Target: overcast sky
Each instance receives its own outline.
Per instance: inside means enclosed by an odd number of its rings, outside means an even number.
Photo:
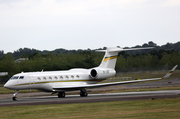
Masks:
[[[53,50],[58,48],[73,49],[86,49],[88,48],[93,49],[111,46],[131,47],[152,41],[162,46],[168,42],[173,43],[180,41],[180,0],[0,0],[0,50],[4,50],[4,52],[12,52],[21,48],[27,47],[28,48],[34,48],[40,50]]]

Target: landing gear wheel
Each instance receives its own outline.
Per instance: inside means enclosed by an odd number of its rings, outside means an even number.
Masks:
[[[64,93],[66,92],[58,92],[58,97],[60,98],[64,98],[66,94]]]
[[[88,93],[84,92],[86,93],[80,92],[80,96],[83,97],[87,97],[88,95]]]
[[[80,96],[83,97],[87,97],[88,95],[89,94],[85,91],[84,93],[84,91],[80,91]]]
[[[13,101],[17,101],[18,98],[17,97],[13,97],[12,99]]]

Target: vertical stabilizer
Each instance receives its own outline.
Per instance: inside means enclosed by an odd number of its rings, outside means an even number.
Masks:
[[[124,51],[136,50],[147,49],[152,49],[153,47],[140,48],[136,48],[124,49],[117,47],[109,47],[105,50],[97,50],[97,52],[105,52],[105,54],[103,60],[102,60],[100,65],[98,66],[101,68],[109,68],[114,69],[115,67],[118,55],[119,52]]]
[[[105,50],[102,51],[106,53],[105,54],[102,60],[100,65],[99,66],[99,67],[104,68],[109,68],[114,69],[116,64],[118,53],[118,51],[110,52],[113,48],[108,48]]]

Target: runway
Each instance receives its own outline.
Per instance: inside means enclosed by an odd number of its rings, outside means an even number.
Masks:
[[[56,96],[50,96],[50,93],[39,92],[35,93],[19,93],[18,96],[19,97],[18,101],[12,101],[12,95],[14,94],[8,94],[0,95],[0,107],[5,106],[11,106],[30,105],[50,104],[61,104],[80,103],[100,102],[115,101],[134,100],[152,99],[178,97],[180,97],[180,90],[168,90],[164,91],[151,91],[137,92],[109,93],[93,94],[89,94],[88,97],[81,97],[78,95],[66,95],[66,97],[64,98],[59,98],[55,95]],[[122,85],[110,86],[107,87],[90,89],[93,92],[99,91],[100,92],[104,92],[104,90],[108,91],[109,90],[117,90],[128,89],[145,88],[161,87],[176,86],[180,86],[180,78],[173,78],[175,79],[165,80],[161,80],[152,82],[148,82],[131,84]]]
[[[59,98],[56,96],[52,96],[34,97],[27,97],[21,98],[16,101],[12,101],[12,99],[6,99],[0,100],[0,107],[11,106],[15,106],[30,105],[34,105],[53,104],[63,104],[80,103],[84,103],[99,102],[118,101],[122,101],[139,100],[150,99],[169,98],[176,97],[180,97],[180,90],[167,90],[163,91],[150,91],[136,92],[132,92],[114,93],[109,93],[93,94],[89,94],[88,97],[81,97],[78,95],[68,95],[64,98]]]

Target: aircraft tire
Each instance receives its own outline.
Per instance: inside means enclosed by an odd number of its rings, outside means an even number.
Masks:
[[[88,95],[88,93],[86,92],[82,92],[81,90],[80,95],[82,97],[87,97]]]
[[[18,98],[17,97],[13,97],[12,99],[13,101],[17,101]]]
[[[58,92],[58,97],[60,98],[64,98],[65,96],[65,92]]]

